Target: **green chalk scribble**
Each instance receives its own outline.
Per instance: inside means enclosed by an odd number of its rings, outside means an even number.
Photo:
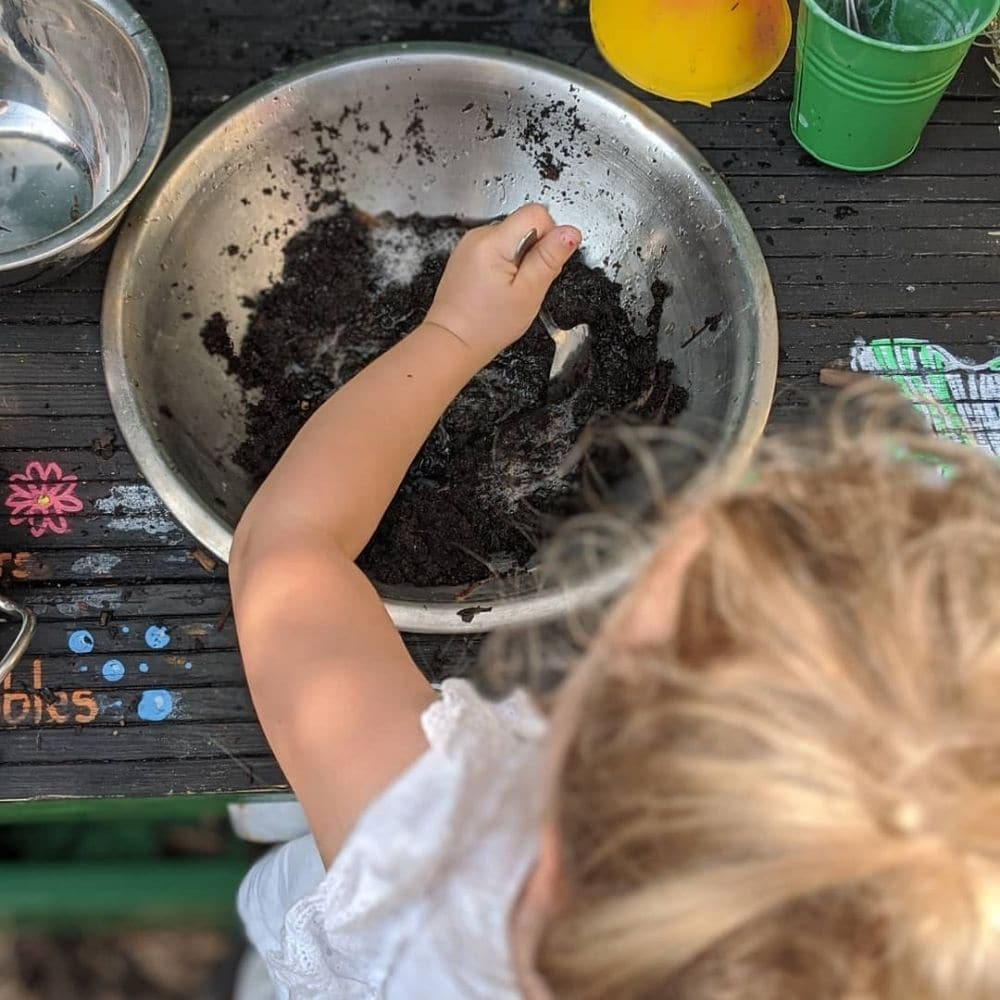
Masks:
[[[859,340],[851,352],[851,370],[875,374],[894,382],[925,417],[934,431],[957,443],[976,445],[1000,457],[1000,356],[984,364],[975,364],[957,358],[946,349],[927,341],[911,338],[885,338],[866,343]]]

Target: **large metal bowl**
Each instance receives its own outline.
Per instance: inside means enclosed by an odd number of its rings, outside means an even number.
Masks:
[[[161,52],[141,17],[123,0],[0,0],[0,287],[53,277],[80,261],[106,239],[151,172],[164,146],[170,117],[169,81]]]
[[[243,295],[253,295],[281,272],[283,235],[311,218],[309,182],[290,161],[316,155],[314,120],[337,124],[346,108],[360,105],[371,132],[360,132],[351,116],[338,137],[322,136],[340,158],[345,193],[365,211],[493,217],[533,198],[548,203],[558,218],[582,226],[588,260],[618,265],[636,317],[647,315],[651,280],[659,276],[675,286],[659,332],[661,352],[672,358],[692,400],[676,427],[698,439],[700,448],[671,445],[660,453],[672,488],[689,487],[698,476],[729,476],[743,468],[767,418],[776,375],[777,329],[771,284],[753,233],[727,188],[698,153],[668,123],[610,85],[548,61],[491,49],[428,44],[363,50],[306,65],[254,88],[229,103],[196,129],[161,166],[125,222],[113,259],[103,303],[103,351],[110,394],[124,436],[144,474],[182,524],[209,550],[226,559],[234,525],[252,492],[248,477],[229,457],[245,431],[241,389],[199,340],[200,323],[217,309],[232,319],[237,348],[244,329]],[[535,572],[481,587],[473,595],[450,589],[380,588],[397,627],[411,631],[472,631],[550,617],[588,594],[617,588],[628,567],[618,566],[568,592],[541,584]],[[551,147],[566,164],[557,180],[536,146],[520,138],[527,117],[560,99],[576,112],[552,114],[544,121]],[[414,108],[422,118],[426,144],[413,143]],[[462,613],[471,604],[490,611]],[[289,502],[322,502],[304,495]],[[722,316],[705,329],[706,317]]]

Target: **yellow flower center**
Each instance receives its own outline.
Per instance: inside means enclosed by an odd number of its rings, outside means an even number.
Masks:
[[[51,498],[47,495],[40,495],[36,501],[37,505],[41,507],[46,507],[51,504]]]

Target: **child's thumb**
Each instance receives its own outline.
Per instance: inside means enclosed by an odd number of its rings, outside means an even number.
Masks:
[[[544,295],[563,267],[582,242],[582,233],[573,226],[559,226],[547,233],[526,255],[519,269],[515,283],[525,285],[540,297]]]

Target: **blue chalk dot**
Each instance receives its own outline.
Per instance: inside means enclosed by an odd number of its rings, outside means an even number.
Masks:
[[[145,721],[158,722],[165,720],[171,713],[174,706],[173,697],[169,691],[158,689],[144,692],[141,698],[137,709],[139,717]]]
[[[149,627],[145,633],[145,640],[148,646],[153,649],[162,649],[169,645],[170,641],[169,633],[165,627],[153,625]]]
[[[123,625],[120,630],[122,634],[128,635],[130,632],[130,627],[125,625]]]
[[[80,654],[88,653],[93,651],[95,643],[93,636],[88,630],[77,630],[70,634],[68,638],[68,647],[72,652]]]
[[[191,670],[193,665],[190,661],[184,664],[184,669],[187,670]]]
[[[146,662],[142,662],[138,664],[138,668],[141,673],[147,673],[149,669],[149,664]]]
[[[125,666],[120,660],[112,659],[105,662],[102,668],[102,674],[105,680],[112,682],[120,681],[125,676]]]
[[[80,664],[77,668],[78,672],[83,673],[88,671],[88,664]]]

